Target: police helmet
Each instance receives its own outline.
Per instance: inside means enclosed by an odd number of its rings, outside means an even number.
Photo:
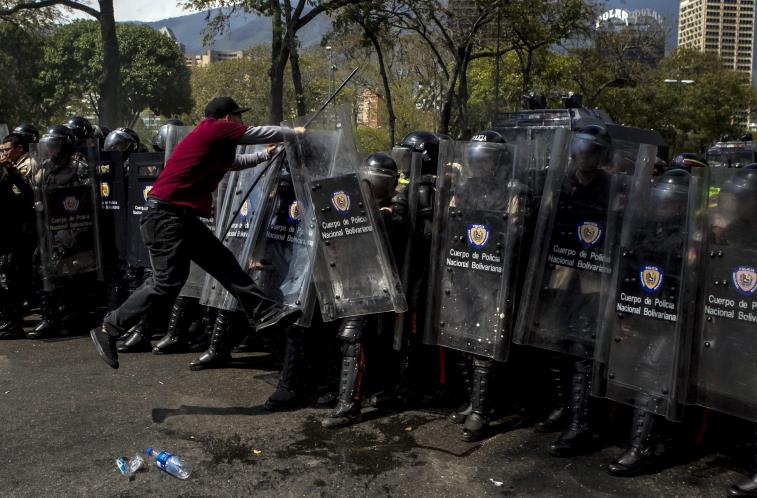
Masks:
[[[570,146],[570,158],[575,161],[579,170],[586,170],[597,169],[602,159],[609,151],[611,144],[611,138],[605,127],[598,124],[590,124],[577,129],[572,136]]]
[[[687,203],[690,178],[690,173],[682,169],[671,169],[656,179],[651,189],[651,193],[650,206],[653,210],[654,216],[658,221],[663,221],[668,220],[682,213]]]
[[[421,170],[421,174],[436,174],[439,151],[439,138],[433,133],[426,131],[414,131],[403,138],[400,145],[412,148],[414,151],[423,152],[423,160]]]
[[[47,153],[48,157],[55,159],[62,158],[71,154],[76,143],[76,137],[71,129],[65,125],[52,125],[40,139],[39,143],[43,151]]]
[[[104,146],[104,150],[109,151],[121,151],[125,156],[131,153],[139,150],[140,142],[139,136],[133,130],[123,127],[122,128],[118,128],[109,133],[105,140]]]
[[[398,171],[396,163],[391,156],[382,152],[376,152],[367,156],[363,162],[361,170],[362,178],[368,181],[376,201],[380,203],[388,201],[392,196],[396,187],[398,179]]]
[[[68,120],[66,126],[72,130],[77,140],[81,141],[94,137],[94,129],[90,121],[83,117],[79,116],[75,116]]]
[[[24,123],[14,128],[12,132],[20,135],[27,139],[29,143],[38,143],[40,139],[40,135],[37,127],[32,124],[28,123]]]
[[[485,130],[474,135],[466,147],[464,155],[465,165],[470,176],[485,177],[490,177],[496,173],[500,166],[508,161],[509,157],[509,150],[503,146],[506,142],[503,136],[498,132],[491,130]]]

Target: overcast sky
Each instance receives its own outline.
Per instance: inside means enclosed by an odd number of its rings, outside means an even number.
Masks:
[[[114,0],[115,17],[117,21],[127,21],[131,20],[146,21],[155,21],[171,17],[175,17],[189,14],[191,11],[186,11],[176,5],[176,0]]]

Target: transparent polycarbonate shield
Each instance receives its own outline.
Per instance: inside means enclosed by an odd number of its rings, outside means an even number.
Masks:
[[[71,145],[43,141],[39,144],[30,144],[30,155],[40,166],[41,181],[35,187],[35,207],[37,215],[37,229],[39,237],[40,269],[44,290],[51,290],[58,286],[65,285],[80,276],[103,279],[103,270],[101,244],[99,229],[99,168],[100,164],[98,143],[89,139],[83,152],[74,152]]]
[[[0,139],[4,138],[5,137],[9,134],[9,129],[6,123],[0,123]]]
[[[514,342],[585,358],[593,358],[595,341],[603,308],[603,275],[611,273],[616,241],[607,236],[607,221],[620,225],[626,208],[628,187],[634,182],[649,179],[656,152],[655,146],[627,141],[618,136],[610,140],[605,136],[562,130],[555,131],[547,176],[540,205],[524,287],[523,299],[514,336]]]
[[[124,169],[122,152],[117,151],[100,151],[100,166],[99,170],[100,192],[100,230],[104,251],[113,255],[119,259],[125,260],[127,253],[127,212],[128,208],[127,199],[126,173]]]
[[[216,213],[216,234],[235,257],[242,267],[247,269],[248,259],[246,253],[248,239],[256,237],[256,233],[261,229],[262,222],[266,217],[268,199],[267,195],[278,174],[278,167],[265,168],[263,164],[259,166],[240,171],[234,171],[229,174],[227,183]],[[215,308],[234,311],[238,308],[238,300],[214,279],[207,275],[200,303]],[[255,153],[261,149],[257,146],[249,146],[237,152],[244,153]]]
[[[757,343],[755,336],[757,317],[757,212],[757,169],[712,168],[710,173],[708,209],[702,262],[703,266],[696,333],[693,348],[691,401],[711,409],[757,422]]]
[[[194,128],[190,126],[185,126],[167,125],[168,127],[166,135],[166,140],[164,154],[166,164],[172,153],[175,148]]]
[[[508,354],[518,289],[517,278],[522,241],[526,230],[529,199],[532,195],[531,173],[518,158],[521,153],[519,145],[481,142],[444,143],[440,150],[439,170],[437,176],[437,206],[435,211],[428,317],[425,342],[504,361]]]
[[[245,252],[248,257],[248,266],[251,277],[264,294],[284,306],[300,309],[304,312],[296,324],[307,327],[311,323],[315,295],[310,284],[311,267],[315,245],[316,232],[313,225],[303,218],[301,203],[297,198],[286,160],[276,180],[272,182],[267,194],[268,210],[260,228],[255,235],[251,231]]]
[[[141,215],[147,210],[147,199],[157,178],[164,167],[164,154],[159,152],[150,153],[132,153],[127,160],[128,172],[128,205],[126,227],[127,225],[127,261],[129,265],[139,268],[150,268],[149,254],[141,235],[140,228]]]
[[[621,229],[614,271],[610,276],[603,322],[596,346],[594,394],[678,421],[682,414],[681,400],[685,391],[693,332],[699,271],[703,210],[706,200],[703,171],[695,169],[691,175],[682,170],[673,171],[651,182],[644,181],[632,186],[628,194],[627,210],[622,228],[608,225],[608,237],[615,238],[614,231]]]

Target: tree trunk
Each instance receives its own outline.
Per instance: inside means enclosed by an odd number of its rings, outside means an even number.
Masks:
[[[116,32],[116,25],[114,17],[113,0],[99,0],[100,12],[100,26],[103,49],[103,71],[100,81],[100,100],[99,104],[100,114],[100,124],[113,129],[121,126],[120,99],[121,88],[120,75],[120,58],[119,47]]]
[[[373,45],[377,55],[380,73],[382,80],[387,108],[388,116],[388,123],[390,143],[390,148],[396,143],[395,139],[396,131],[396,116],[394,111],[390,85],[382,50],[378,39],[374,32],[368,29],[366,25],[362,25],[366,35]]]
[[[455,61],[453,68],[450,74],[444,94],[444,99],[441,108],[438,125],[438,133],[444,134],[448,134],[452,113],[452,109],[455,96],[455,90],[461,67],[461,62],[458,56]]]
[[[282,22],[282,14],[277,0],[270,3],[273,5],[272,26],[271,67],[269,71],[270,81],[269,107],[268,124],[273,125],[279,125],[283,120],[283,97],[284,75],[286,65],[288,58],[288,51],[284,42],[284,34]]]
[[[296,37],[292,36],[289,46],[289,60],[291,64],[291,69],[292,79],[295,91],[297,112],[298,116],[304,116],[308,111],[304,95],[304,87],[302,81],[302,77],[299,62],[299,57]]]

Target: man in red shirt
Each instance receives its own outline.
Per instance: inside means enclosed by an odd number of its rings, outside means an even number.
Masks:
[[[212,216],[212,194],[228,170],[251,167],[268,159],[268,154],[236,155],[236,145],[280,142],[291,140],[300,129],[273,126],[245,127],[241,114],[250,109],[241,107],[230,97],[213,98],[205,110],[205,118],[177,145],[153,187],[147,200],[148,210],[141,216],[140,231],[149,252],[153,275],[118,308],[107,315],[102,325],[92,330],[90,334],[98,354],[111,368],[118,369],[116,339],[145,317],[167,314],[188,277],[191,260],[219,282],[236,297],[251,320],[251,325],[258,330],[277,324],[284,325],[293,323],[299,316],[300,310],[284,308],[267,298],[238,263],[234,256],[199,218]],[[197,361],[212,361],[216,353],[212,347]]]

